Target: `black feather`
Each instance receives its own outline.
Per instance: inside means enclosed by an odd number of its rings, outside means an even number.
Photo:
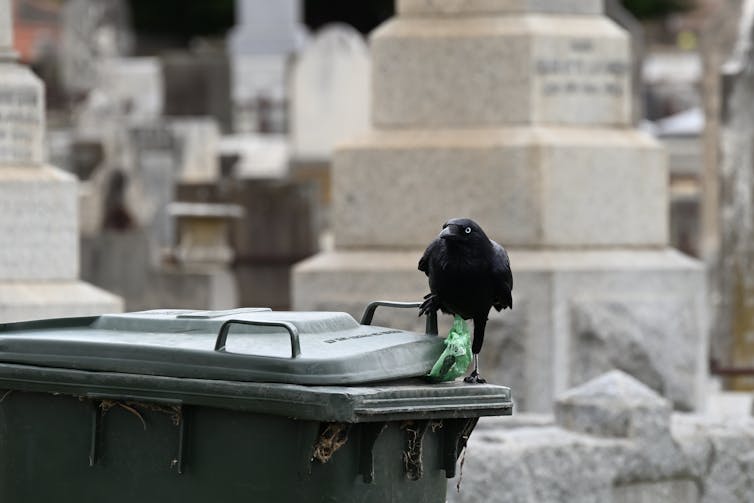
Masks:
[[[473,220],[466,218],[451,219],[444,224],[442,232],[427,247],[418,264],[418,269],[428,275],[430,291],[420,309],[421,314],[439,310],[443,312],[460,316],[464,319],[474,319],[474,337],[472,352],[477,355],[482,347],[488,314],[492,307],[499,311],[505,308],[513,308],[512,293],[513,281],[508,254],[502,246],[488,238],[480,226]]]

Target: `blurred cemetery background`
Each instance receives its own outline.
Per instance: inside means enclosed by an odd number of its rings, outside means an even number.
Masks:
[[[550,415],[559,394],[614,368],[633,376],[683,411],[702,411],[718,419],[751,415],[754,384],[754,99],[754,0],[619,0],[476,2],[404,0],[8,0],[12,5],[12,44],[21,65],[31,68],[44,85],[44,152],[27,154],[34,164],[46,163],[69,174],[63,192],[75,194],[77,208],[49,206],[40,213],[18,209],[36,203],[14,187],[20,176],[0,154],[0,208],[7,209],[0,231],[22,237],[25,229],[40,229],[28,242],[9,236],[0,252],[0,322],[55,315],[163,308],[228,309],[240,306],[345,310],[356,316],[368,299],[419,300],[427,281],[415,268],[423,247],[446,219],[464,209],[512,251],[515,309],[491,320],[485,363],[497,383],[512,386],[519,410]],[[530,67],[547,91],[541,101],[526,98],[527,87],[504,73],[519,63],[517,54],[484,50],[494,36],[498,47],[529,36],[540,49],[555,39],[564,46]],[[693,502],[715,493],[682,484],[644,490]],[[605,81],[568,82],[583,55]],[[649,396],[623,373],[607,383],[642,401]],[[453,62],[472,70],[462,82],[427,61]],[[450,180],[475,179],[479,189],[450,193]],[[14,267],[13,256],[44,248],[46,256]],[[540,170],[537,181],[507,165],[509,158]],[[551,179],[564,184],[540,197],[525,197],[527,186],[549,189]],[[461,39],[474,41],[480,61],[464,59]],[[703,427],[687,421],[680,426],[691,445]],[[712,499],[708,501],[752,501],[754,481],[747,479],[742,499]],[[691,467],[673,463],[664,476],[686,477]],[[561,181],[546,159],[571,165]],[[525,16],[529,23],[506,27],[506,16]],[[498,19],[497,25],[467,22],[464,16]],[[591,164],[615,165],[617,175],[605,175]],[[669,413],[653,397],[648,415]],[[551,428],[552,415],[525,424]],[[752,442],[750,426],[730,436]],[[438,78],[425,87],[414,85],[421,75]],[[495,89],[505,89],[508,103],[497,104]],[[544,155],[531,159],[521,152],[530,146]],[[489,53],[505,63],[493,68]]]
[[[13,0],[14,45],[22,61],[43,80],[46,96],[45,154],[50,164],[74,175],[78,181],[80,279],[120,296],[127,311],[169,306],[214,309],[261,305],[279,309],[292,308],[291,270],[301,260],[333,247],[331,165],[335,145],[370,130],[372,82],[367,35],[396,12],[392,1],[221,0],[200,2],[129,0]],[[709,271],[712,368],[730,374],[727,384],[749,388],[748,374],[731,373],[737,368],[754,368],[754,346],[751,340],[753,286],[748,272],[751,241],[741,218],[751,219],[751,203],[738,193],[751,189],[748,159],[725,160],[722,146],[731,84],[744,63],[736,62],[735,44],[744,3],[716,0],[647,2],[607,1],[605,13],[632,35],[634,93],[631,122],[661,141],[668,153],[668,201],[670,245],[704,262]],[[383,233],[379,216],[369,215],[361,226],[363,233]],[[421,235],[433,235],[441,220],[426,223]],[[740,174],[726,190],[732,173]]]
[[[396,13],[393,1],[256,0],[174,1],[125,0],[13,0],[13,44],[21,60],[43,80],[46,96],[45,156],[50,164],[78,178],[78,219],[80,279],[119,296],[126,311],[172,306],[214,310],[239,306],[267,306],[277,309],[334,306],[295,298],[291,288],[293,266],[306,258],[333,249],[331,165],[336,144],[372,130],[372,81],[368,34]],[[667,148],[669,241],[674,248],[702,261],[707,268],[711,367],[725,377],[725,387],[749,389],[754,362],[754,345],[751,341],[753,285],[748,258],[751,254],[750,207],[749,153],[725,155],[724,134],[732,85],[747,56],[735,44],[748,3],[717,0],[606,1],[604,14],[630,33],[633,54],[631,123],[656,138]],[[361,225],[364,234],[383,232],[378,216],[368,214]],[[432,236],[440,222],[427,221],[420,235]],[[354,311],[363,299],[344,299],[342,309]],[[360,245],[346,237],[344,248]]]

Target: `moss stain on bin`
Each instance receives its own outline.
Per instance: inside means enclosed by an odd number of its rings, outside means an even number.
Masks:
[[[313,451],[312,459],[315,459],[321,463],[327,463],[331,459],[335,452],[345,445],[348,440],[348,436],[351,426],[346,423],[325,423],[321,429],[322,430],[314,446]]]

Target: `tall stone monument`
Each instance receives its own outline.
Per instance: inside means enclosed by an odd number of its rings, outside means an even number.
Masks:
[[[298,264],[293,281],[295,309],[343,309],[356,314],[372,299],[419,300],[428,290],[426,278],[416,268],[424,247],[449,217],[469,216],[479,221],[491,237],[508,247],[514,274],[514,309],[490,317],[481,366],[488,380],[513,386],[519,409],[549,411],[556,394],[614,367],[624,370],[670,398],[679,409],[695,409],[703,396],[707,362],[707,319],[705,275],[701,264],[668,247],[668,185],[665,153],[658,143],[631,126],[630,40],[627,34],[604,15],[602,0],[397,0],[398,16],[374,31],[371,41],[373,84],[372,131],[341,146],[334,155],[334,249]]]
[[[289,60],[305,43],[307,32],[302,20],[302,0],[236,0],[236,25],[228,36],[227,45],[232,65],[231,72],[235,120],[235,130],[269,133],[283,131],[286,120],[285,107]]]
[[[75,177],[44,163],[43,145],[45,125],[43,84],[28,68],[17,63],[13,43],[12,19],[9,0],[0,0],[0,323],[44,317],[70,316],[119,311],[122,307],[119,298],[83,282],[79,281],[77,183]]]

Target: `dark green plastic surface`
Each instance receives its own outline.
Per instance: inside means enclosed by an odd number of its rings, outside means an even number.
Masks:
[[[436,337],[382,327],[359,325],[349,314],[324,312],[273,312],[268,310],[241,309],[233,311],[207,312],[169,310],[143,312],[87,318],[50,320],[0,325],[0,362],[29,364],[88,370],[109,371],[191,378],[265,382],[281,382],[312,385],[333,384],[355,384],[420,376],[426,373],[443,350],[442,341]],[[254,321],[262,323],[277,322],[292,325],[298,332],[301,353],[293,359],[291,337],[285,328],[246,325]],[[234,320],[239,322],[230,324],[226,342],[222,351],[214,350],[222,326]]]
[[[460,381],[432,385],[417,377],[425,374],[442,350],[442,340],[434,336],[360,325],[343,313],[287,313],[240,310],[229,312],[164,311],[0,325],[0,502],[118,503],[179,501],[183,503],[312,502],[397,502],[438,503],[445,501],[446,476],[454,476],[457,457],[479,416],[511,414],[511,391],[503,386],[466,384]],[[290,328],[231,325],[224,344],[217,340],[222,326],[230,319],[283,323]],[[319,455],[331,431],[340,431],[336,448],[323,459]],[[294,334],[298,334],[300,354],[293,359]]]
[[[389,502],[438,503],[445,502],[446,482],[443,460],[444,428],[427,428],[422,447],[422,478],[409,481],[402,454],[408,448],[407,428],[413,425],[402,421],[387,422],[371,450],[367,446],[368,423],[352,425],[346,432],[346,443],[325,463],[312,458],[313,447],[321,435],[322,423],[209,407],[184,407],[176,417],[169,408],[150,408],[135,404],[114,405],[104,412],[97,402],[40,393],[12,392],[0,406],[0,501],[11,503],[170,503],[320,503],[385,503]],[[92,435],[93,416],[99,417],[96,435]],[[97,446],[90,466],[92,438]],[[372,481],[365,481],[364,472],[369,472]]]

